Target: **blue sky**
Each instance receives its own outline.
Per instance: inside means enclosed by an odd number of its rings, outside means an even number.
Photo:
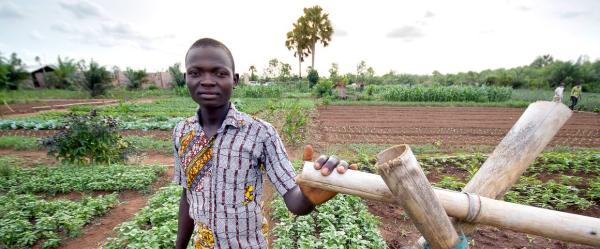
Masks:
[[[505,0],[475,1],[278,1],[274,0],[256,1],[149,1],[127,0],[84,1],[64,0],[52,1],[32,0],[26,1],[0,0],[0,51],[4,56],[16,51],[28,65],[36,65],[35,56],[40,56],[44,63],[55,63],[58,55],[79,59],[93,59],[108,67],[117,66],[123,69],[129,67],[151,71],[160,71],[177,62],[182,62],[188,46],[200,37],[212,37],[222,41],[232,50],[239,73],[245,73],[250,65],[255,65],[260,73],[271,57],[289,63],[297,74],[298,62],[284,45],[285,36],[304,8],[319,4],[328,13],[336,31],[329,47],[318,46],[316,50],[316,68],[325,75],[332,62],[338,63],[342,72],[354,72],[358,63],[363,59],[380,75],[393,70],[398,73],[428,74],[435,70],[445,73],[515,66],[529,64],[537,55],[550,54],[560,60],[575,60],[581,55],[587,55],[591,60],[600,59],[600,1],[587,0],[559,1],[509,1]],[[308,57],[302,68],[303,74],[310,61]]]

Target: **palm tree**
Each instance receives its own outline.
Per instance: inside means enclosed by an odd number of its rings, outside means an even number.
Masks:
[[[256,73],[257,71],[255,66],[253,65],[252,64],[249,68],[250,73],[251,71],[250,81],[256,81],[257,79]]]
[[[328,14],[323,12],[323,10],[320,6],[316,5],[310,8],[304,8],[304,16],[303,20],[299,19],[300,24],[306,26],[306,38],[308,42],[310,53],[312,56],[312,63],[311,65],[314,70],[315,50],[315,46],[318,42],[322,43],[324,47],[328,46],[334,31],[330,21],[328,18]]]
[[[299,63],[299,76],[301,79],[301,63],[305,60],[303,59],[309,55],[308,50],[308,40],[306,35],[308,31],[304,21],[304,17],[300,17],[297,22],[293,24],[293,29],[286,34],[286,40],[285,44],[288,49],[294,51],[294,57],[298,57]]]

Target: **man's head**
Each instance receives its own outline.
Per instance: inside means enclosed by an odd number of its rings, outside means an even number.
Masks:
[[[187,52],[185,57],[186,77],[186,83],[192,98],[195,102],[204,107],[219,107],[228,104],[232,91],[239,79],[239,75],[235,73],[234,61],[230,51],[225,45],[220,42],[210,38],[204,38],[196,41]]]
[[[565,85],[565,83],[561,81],[559,85],[559,86],[564,87]]]

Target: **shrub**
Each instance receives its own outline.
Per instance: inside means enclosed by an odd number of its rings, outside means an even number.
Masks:
[[[48,154],[63,162],[81,164],[104,163],[111,163],[125,161],[133,148],[123,139],[119,133],[118,124],[117,120],[110,117],[99,117],[93,109],[89,114],[85,115],[68,114],[65,118],[65,126],[57,133],[53,136],[44,139],[43,144],[48,150]]]
[[[181,72],[180,67],[181,64],[179,63],[175,63],[174,65],[168,68],[168,70],[173,80],[172,85],[174,88],[179,87],[185,87],[186,85],[185,79],[185,75]]]
[[[173,88],[176,94],[176,95],[186,97],[190,97],[189,90],[185,85],[183,86],[176,86]]]
[[[314,89],[316,96],[320,97],[327,96],[331,96],[332,94],[333,83],[329,80],[322,80],[324,81],[319,81],[319,83],[317,83]]]
[[[309,87],[312,88],[319,80],[319,76],[317,71],[313,69],[311,69],[308,74],[307,78],[309,82]]]

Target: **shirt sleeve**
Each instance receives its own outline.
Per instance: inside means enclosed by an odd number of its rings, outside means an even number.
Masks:
[[[173,142],[174,162],[174,166],[173,183],[177,184],[187,189],[186,179],[185,174],[185,172],[182,165],[182,161],[180,157],[178,152],[179,148],[179,135],[181,131],[180,130],[180,125],[176,125],[173,132]]]
[[[276,131],[273,128],[273,133],[267,137],[263,145],[263,151],[265,167],[265,170],[271,182],[279,194],[283,196],[288,191],[296,186],[295,180],[296,174],[292,166],[281,140]]]

